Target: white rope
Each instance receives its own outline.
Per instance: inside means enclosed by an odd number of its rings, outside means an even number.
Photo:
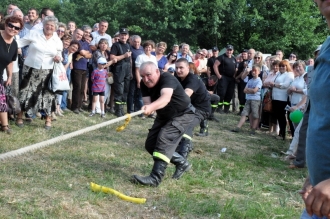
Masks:
[[[70,133],[50,139],[45,141],[28,146],[15,150],[1,154],[0,155],[0,160],[4,160],[10,158],[21,155],[28,152],[41,148],[51,145],[58,142],[66,140],[85,133],[104,127],[120,121],[124,120],[129,117],[126,115],[121,117],[120,117],[92,126]],[[130,114],[131,118],[137,115],[139,115],[145,111],[141,110]]]

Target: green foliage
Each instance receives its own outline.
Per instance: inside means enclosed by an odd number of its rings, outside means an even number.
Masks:
[[[147,0],[143,1],[125,0],[3,0],[0,11],[6,12],[6,6],[11,2],[15,3],[26,13],[31,6],[36,8],[49,7],[55,11],[55,15],[64,23],[73,20],[80,26],[86,24],[92,25],[96,22],[104,19],[109,22],[108,33],[112,35],[117,32],[119,27],[128,27],[132,34],[140,34],[143,40],[150,39],[157,41],[165,41],[170,45],[177,43],[186,42],[194,48],[210,48],[215,45],[222,47],[229,43],[235,46],[237,52],[245,48],[254,48],[265,53],[275,53],[275,50],[280,49],[287,55],[294,50],[302,58],[308,58],[316,47],[323,42],[327,35],[327,29],[323,18],[314,3],[309,0],[292,1],[282,0],[273,1],[269,0],[238,0],[234,1],[226,0]]]

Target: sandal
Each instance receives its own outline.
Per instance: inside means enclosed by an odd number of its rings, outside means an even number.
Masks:
[[[24,122],[22,118],[17,118],[15,122],[15,125],[21,128],[24,126]]]
[[[11,134],[12,132],[12,131],[9,127],[8,125],[4,125],[6,126],[1,126],[1,131],[6,133],[7,134]]]
[[[47,130],[50,130],[51,128],[51,120],[49,117],[45,122],[45,126],[43,127]]]

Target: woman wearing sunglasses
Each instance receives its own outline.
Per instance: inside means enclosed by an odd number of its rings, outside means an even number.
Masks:
[[[170,52],[167,56],[167,62],[164,68],[164,71],[168,71],[170,68],[175,70],[175,63],[177,59],[177,53],[172,51],[173,52]]]
[[[57,34],[62,41],[63,36],[67,33],[67,28],[65,24],[60,22],[59,21],[58,26],[57,31],[56,29]]]
[[[5,91],[5,87],[11,85],[12,76],[13,68],[13,62],[16,60],[17,56],[18,47],[16,41],[14,40],[14,36],[17,35],[24,25],[22,20],[18,17],[10,16],[5,21],[5,29],[0,31],[0,73],[1,71],[0,78],[0,111],[1,131],[10,134],[11,130],[8,125],[7,105],[6,100]],[[7,81],[5,82],[3,81],[3,77],[2,73],[6,68],[7,75]]]

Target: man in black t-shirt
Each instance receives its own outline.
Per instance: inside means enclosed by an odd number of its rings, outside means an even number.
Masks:
[[[214,112],[215,112],[218,106],[218,101],[219,103],[220,98],[219,96],[215,94],[217,86],[218,78],[214,75],[210,76],[212,77],[207,78],[203,78],[202,80],[206,88],[210,95],[211,103],[211,108],[212,110],[210,116],[206,119],[202,120],[200,124],[200,132],[195,134],[196,135],[202,137],[208,136],[208,120],[213,120],[211,121],[219,122],[219,120],[214,116]]]
[[[145,146],[146,150],[153,156],[154,164],[152,171],[149,176],[145,177],[134,175],[133,178],[133,182],[144,185],[154,186],[158,186],[164,176],[167,165],[170,162],[177,166],[172,178],[179,179],[185,171],[188,171],[191,167],[187,160],[175,151],[186,129],[194,121],[194,108],[191,104],[190,99],[187,95],[177,79],[167,72],[161,74],[157,66],[152,62],[144,62],[140,67],[140,73],[142,80],[140,87],[142,94],[144,105],[142,108],[144,110],[144,114],[149,115],[155,111],[157,112],[157,116],[152,127],[149,131]]]
[[[115,116],[119,117],[124,116],[124,111],[123,106],[126,105],[127,100],[127,96],[129,89],[130,80],[132,76],[131,61],[131,55],[130,46],[127,42],[129,36],[127,28],[120,28],[119,42],[114,43],[111,48],[110,57],[111,60],[117,59],[117,63],[113,66],[113,76],[114,84],[113,82],[114,90],[115,112]]]
[[[209,58],[207,64],[207,73],[208,79],[211,75],[215,75],[214,69],[213,67],[216,60],[218,56],[219,52],[218,48],[215,45],[212,49],[212,57]]]
[[[219,80],[218,84],[217,93],[220,97],[220,101],[219,101],[218,105],[219,112],[222,112],[223,105],[224,107],[224,113],[228,113],[230,107],[230,103],[234,93],[235,87],[235,77],[234,77],[237,70],[236,65],[236,59],[232,56],[234,49],[235,48],[231,45],[227,45],[226,49],[226,53],[218,57],[213,67],[215,73]]]
[[[195,126],[199,124],[203,120],[207,119],[211,113],[211,108],[210,95],[206,89],[206,88],[200,77],[196,75],[189,72],[189,64],[187,60],[183,58],[179,58],[175,63],[176,67],[176,75],[187,95],[190,97],[192,105],[196,108],[195,117],[194,121],[190,124],[183,137],[176,151],[182,155],[182,156],[187,157],[189,153],[192,149],[192,141],[191,143],[193,133],[192,133]]]

